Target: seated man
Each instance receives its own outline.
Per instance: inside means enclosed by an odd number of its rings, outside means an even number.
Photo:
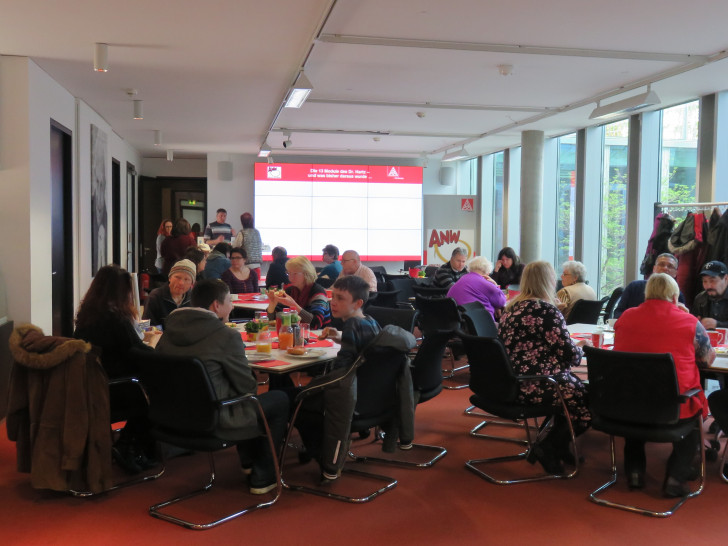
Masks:
[[[164,333],[159,341],[156,350],[164,354],[197,357],[204,363],[218,399],[224,399],[257,392],[257,381],[248,365],[243,342],[238,331],[225,325],[232,308],[229,287],[221,279],[199,281],[191,293],[191,307],[177,310],[169,315]],[[266,438],[260,436],[237,444],[237,448],[243,472],[249,476],[250,493],[255,494],[264,494],[277,487],[275,469]],[[222,413],[216,434],[223,438],[236,439],[240,437],[240,429],[251,429],[251,435],[262,431],[262,421],[256,420],[256,412],[251,404],[235,405]],[[279,391],[265,392],[258,396],[277,449],[282,441],[286,428],[289,405],[287,396]]]
[[[352,374],[350,378],[324,390],[322,394],[314,396],[304,403],[297,426],[309,456],[317,458],[322,470],[322,483],[328,483],[338,478],[346,458],[351,423],[356,402],[356,375]],[[328,381],[345,374],[361,352],[379,332],[380,328],[376,321],[362,312],[362,307],[369,297],[369,287],[364,280],[356,276],[345,276],[334,282],[331,310],[333,316],[344,321],[342,332],[330,327],[325,328],[319,339],[329,338],[342,343],[334,364],[333,371],[312,381],[309,386]]]
[[[356,276],[361,278],[368,284],[370,292],[377,292],[377,281],[374,272],[368,267],[361,263],[360,255],[355,250],[348,250],[343,253],[341,262],[342,270],[338,278],[343,278],[349,276]]]
[[[450,261],[439,267],[435,274],[433,285],[440,288],[448,288],[468,272],[466,265],[467,251],[461,247],[456,247],[452,253]]]
[[[637,307],[645,301],[645,287],[647,283],[647,279],[639,279],[629,283],[626,287],[620,298],[619,302],[614,311],[614,318],[619,318],[625,310],[633,307]],[[667,253],[663,253],[658,255],[652,270],[653,273],[666,273],[675,279],[677,275],[678,265],[678,260],[673,254]],[[681,291],[679,298],[679,303],[684,305],[686,301]]]
[[[232,239],[235,235],[235,231],[230,224],[226,223],[227,212],[223,207],[216,210],[216,221],[209,223],[206,227],[203,235],[205,243],[214,244],[224,242],[231,243]]]
[[[674,279],[666,273],[654,273],[647,282],[645,293],[646,301],[637,307],[626,310],[616,323],[614,349],[620,351],[651,353],[671,353],[674,360],[680,393],[695,388],[702,388],[698,368],[710,365],[715,358],[715,352],[711,346],[706,331],[696,318],[678,307],[679,288]],[[691,465],[698,448],[700,435],[697,428],[682,440],[673,444],[673,451],[668,461],[666,478],[663,487],[663,493],[670,498],[684,496],[689,490],[686,484],[693,472]],[[625,467],[630,489],[640,489],[644,487],[644,475],[646,468],[644,441],[626,438],[624,451]],[[680,420],[693,419],[698,412],[707,417],[707,406],[702,389],[699,398],[693,398],[681,405]]]
[[[149,319],[152,326],[164,326],[167,316],[176,309],[190,306],[190,299],[189,292],[195,281],[197,273],[197,266],[190,259],[184,259],[175,263],[170,270],[168,284],[157,288],[151,291],[145,303],[142,319]]]
[[[342,269],[342,265],[339,261],[339,250],[336,246],[329,244],[322,249],[322,261],[327,265],[319,272],[316,282],[322,287],[327,288],[331,286],[341,273]]]
[[[698,317],[705,328],[709,330],[717,327],[724,328],[728,327],[728,290],[728,268],[721,261],[712,261],[705,264],[700,273],[704,290],[696,296],[691,310],[692,314]]]
[[[288,273],[286,267],[286,263],[288,260],[287,251],[284,247],[278,246],[273,248],[272,253],[272,262],[270,265],[266,275],[266,288],[270,289],[271,287],[282,288],[289,283]]]

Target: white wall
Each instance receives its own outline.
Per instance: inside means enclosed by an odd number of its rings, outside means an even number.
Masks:
[[[32,322],[48,333],[52,331],[51,244],[50,120],[54,120],[73,132],[74,186],[73,206],[74,308],[91,281],[90,232],[90,123],[94,123],[107,133],[108,141],[107,173],[108,184],[107,206],[111,213],[111,157],[118,159],[122,166],[122,183],[125,179],[126,162],[139,165],[139,155],[113,132],[108,124],[86,105],[75,98],[31,61],[22,57],[0,57],[0,191],[3,197],[0,201],[0,229],[6,235],[0,244],[0,269],[6,281],[8,296],[8,317],[17,322]],[[125,225],[125,196],[122,202],[122,230]],[[107,243],[111,251],[111,234]]]
[[[188,159],[180,158],[170,162],[163,158],[142,158],[141,167],[137,166],[137,170],[144,176],[153,177],[174,177],[203,178],[207,177],[207,159]]]

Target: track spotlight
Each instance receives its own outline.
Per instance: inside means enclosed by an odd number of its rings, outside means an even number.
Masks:
[[[133,117],[134,119],[139,120],[143,119],[143,101],[141,100],[133,100]]]
[[[288,134],[284,134],[284,140],[282,144],[284,148],[288,148],[292,146],[291,134],[289,132]]]
[[[109,70],[108,65],[108,44],[104,43],[96,43],[94,53],[94,70],[98,72],[106,72]]]

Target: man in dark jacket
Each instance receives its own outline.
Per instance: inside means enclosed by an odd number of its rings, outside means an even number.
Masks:
[[[257,381],[248,365],[243,342],[238,331],[225,325],[232,308],[229,287],[220,279],[201,281],[195,285],[191,295],[191,307],[179,309],[171,313],[167,319],[164,333],[158,343],[157,348],[161,353],[182,356],[195,356],[204,363],[218,399],[224,399],[257,392]],[[277,483],[272,459],[266,438],[260,436],[261,424],[257,419],[253,406],[247,404],[228,407],[221,415],[217,436],[234,440],[245,436],[254,438],[237,444],[243,472],[249,476],[251,494],[263,494],[275,488]],[[282,391],[272,391],[258,396],[270,428],[277,450],[285,433],[289,407],[288,398]]]
[[[692,314],[700,318],[702,325],[709,330],[718,327],[724,328],[728,327],[728,290],[728,269],[724,263],[717,261],[712,261],[705,264],[700,273],[704,290],[696,296],[691,310]]]
[[[435,274],[433,285],[440,288],[448,288],[460,279],[464,275],[468,272],[466,265],[467,256],[467,252],[463,247],[458,247],[453,250],[450,261],[439,267]]]

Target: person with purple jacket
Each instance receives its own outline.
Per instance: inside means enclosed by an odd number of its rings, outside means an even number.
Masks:
[[[477,256],[470,261],[467,266],[468,272],[450,287],[447,296],[453,298],[459,306],[475,301],[482,303],[496,321],[495,313],[506,305],[506,297],[493,279],[489,276],[492,270],[492,265],[488,259],[482,256]]]

